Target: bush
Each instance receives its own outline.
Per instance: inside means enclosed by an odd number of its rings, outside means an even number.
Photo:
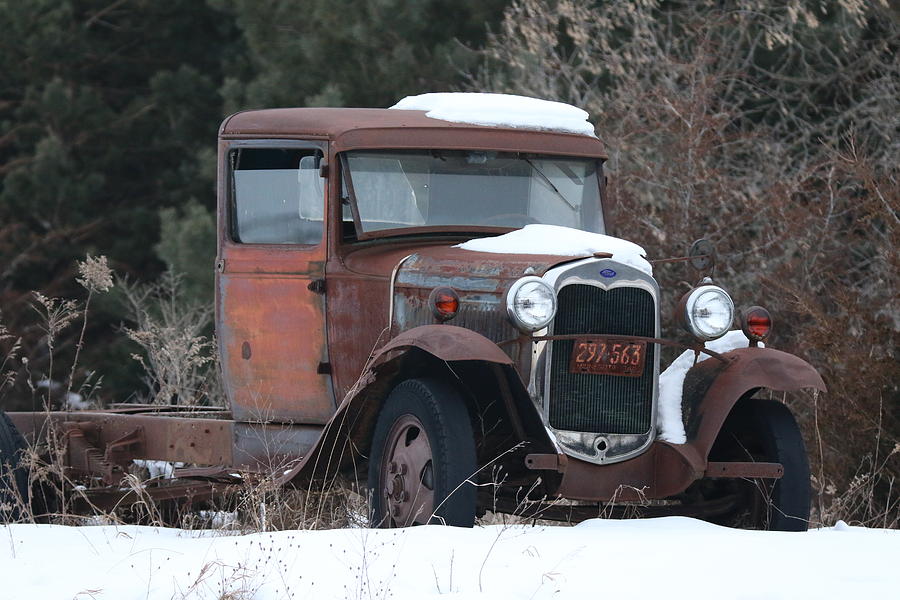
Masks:
[[[501,29],[489,37],[482,68],[471,76],[471,88],[561,100],[588,109],[610,153],[608,199],[616,204],[614,233],[641,243],[652,257],[682,256],[691,240],[702,237],[714,240],[720,259],[714,274],[740,304],[767,306],[776,320],[773,344],[806,358],[821,372],[829,387],[828,395],[788,399],[804,430],[813,463],[819,518],[898,525],[898,503],[893,483],[900,474],[897,340],[900,323],[898,284],[900,235],[898,180],[898,42],[900,31],[888,7],[879,3],[829,2],[815,5],[797,0],[781,3],[740,0],[725,7],[713,0],[683,3],[569,0],[516,0],[508,7]],[[655,273],[664,292],[663,315],[692,284],[676,266],[659,266]],[[865,502],[841,500],[844,494],[860,495],[862,489],[871,496]]]

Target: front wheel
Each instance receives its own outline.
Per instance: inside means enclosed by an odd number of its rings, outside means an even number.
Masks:
[[[809,464],[801,432],[790,410],[778,401],[754,398],[740,402],[729,416],[710,454],[710,460],[759,461],[783,464],[783,477],[777,480],[731,480],[728,484],[740,499],[738,511],[733,515],[737,520],[727,524],[779,531],[806,531],[808,527],[811,501]]]
[[[371,501],[371,520],[373,526],[388,528],[434,523],[465,527],[474,525],[476,503],[476,489],[470,478],[474,476],[476,465],[474,435],[465,402],[456,389],[441,381],[433,379],[412,379],[400,383],[390,394],[378,417],[373,438],[368,478]]]

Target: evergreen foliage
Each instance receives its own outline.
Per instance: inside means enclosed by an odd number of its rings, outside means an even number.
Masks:
[[[489,24],[499,22],[506,1],[392,0],[304,0],[208,0],[131,1],[99,0],[0,0],[0,273],[0,312],[10,330],[23,337],[23,351],[33,373],[41,373],[50,359],[29,303],[33,289],[50,296],[77,296],[80,292],[74,282],[75,257],[105,254],[118,273],[137,281],[152,282],[167,268],[182,271],[185,299],[211,304],[214,259],[215,141],[218,124],[230,111],[271,106],[338,105],[387,106],[406,94],[454,87],[475,55],[465,45],[477,46],[485,38]],[[86,348],[81,361],[86,369],[104,373],[105,397],[122,400],[138,387],[130,347],[114,329],[125,317],[112,301],[101,301],[92,320],[90,338],[110,341]],[[60,339],[53,349],[62,361],[73,353],[74,340]],[[18,381],[23,386],[26,370],[22,367]]]
[[[224,92],[230,108],[255,108],[281,106],[345,106],[386,107],[408,94],[448,90],[460,79],[462,71],[479,58],[465,45],[478,45],[485,39],[488,24],[499,23],[506,0],[307,0],[301,3],[282,0],[219,0],[215,5],[230,8],[244,35],[249,51],[242,66],[245,77],[231,75]]]
[[[182,291],[183,295],[192,301],[208,303],[213,298],[214,274],[213,268],[216,250],[216,220],[213,212],[205,208],[196,199],[191,199],[182,207],[168,207],[160,210],[160,241],[154,248],[158,257],[165,262],[169,272],[180,274],[183,278]]]
[[[0,30],[4,31],[0,52],[0,233],[0,309],[9,328],[24,336],[24,350],[32,372],[40,374],[49,358],[34,327],[29,303],[31,290],[39,290],[50,296],[73,296],[80,293],[74,285],[75,258],[89,253],[108,255],[117,271],[142,279],[154,279],[165,267],[153,251],[160,234],[158,214],[161,208],[181,206],[191,198],[201,198],[209,209],[213,208],[215,168],[208,165],[221,112],[222,53],[236,52],[242,39],[229,16],[194,0],[110,2],[91,0],[41,0],[24,3],[0,0]],[[136,385],[123,363],[112,358],[127,352],[101,344],[86,348],[82,363],[107,375],[106,382],[119,383],[118,394]],[[118,339],[111,326],[122,319],[106,302],[92,324],[93,338]],[[61,340],[55,351],[65,355],[74,350],[71,341]]]
[[[128,2],[58,1],[18,3],[4,0],[0,5],[0,26],[5,34],[0,51],[0,120],[4,134],[0,143],[3,180],[0,189],[0,226],[2,233],[0,288],[8,303],[32,289],[47,289],[49,282],[67,280],[74,263],[72,258],[93,250],[111,256],[118,270],[152,278],[162,266],[151,251],[159,236],[158,207],[180,205],[192,196],[211,199],[214,181],[200,162],[215,135],[221,104],[216,90],[221,80],[220,56],[206,49],[238,43],[238,33],[226,16],[190,0],[161,3],[149,1]],[[50,294],[65,291],[61,283],[49,289]]]

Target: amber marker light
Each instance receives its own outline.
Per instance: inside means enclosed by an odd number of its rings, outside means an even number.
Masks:
[[[770,335],[772,327],[772,322],[770,314],[765,308],[757,306],[752,306],[741,311],[741,328],[745,335],[753,342],[763,341]]]
[[[459,297],[456,291],[448,287],[440,287],[433,289],[429,297],[429,303],[436,318],[441,321],[446,321],[451,319],[456,316],[459,308]]]

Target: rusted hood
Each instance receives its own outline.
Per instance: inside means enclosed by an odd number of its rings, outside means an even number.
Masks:
[[[466,250],[447,245],[421,248],[403,263],[397,277],[397,285],[431,288],[441,285],[448,285],[459,291],[488,292],[495,292],[510,280],[517,279],[525,275],[542,275],[549,269],[557,265],[588,257],[590,254],[579,256],[504,254],[489,253]]]
[[[556,265],[585,258],[592,255],[572,256],[537,254],[499,254],[471,251],[453,247],[465,239],[458,239],[451,242],[430,241],[426,242],[400,242],[389,244],[377,244],[358,248],[343,257],[343,262],[351,271],[364,275],[389,277],[399,262],[405,258],[397,282],[408,286],[410,281],[428,278],[429,282],[420,285],[448,285],[455,287],[464,282],[458,278],[503,281],[518,278],[526,274],[542,275]],[[486,292],[483,284],[475,288]],[[464,285],[460,290],[470,288]]]

